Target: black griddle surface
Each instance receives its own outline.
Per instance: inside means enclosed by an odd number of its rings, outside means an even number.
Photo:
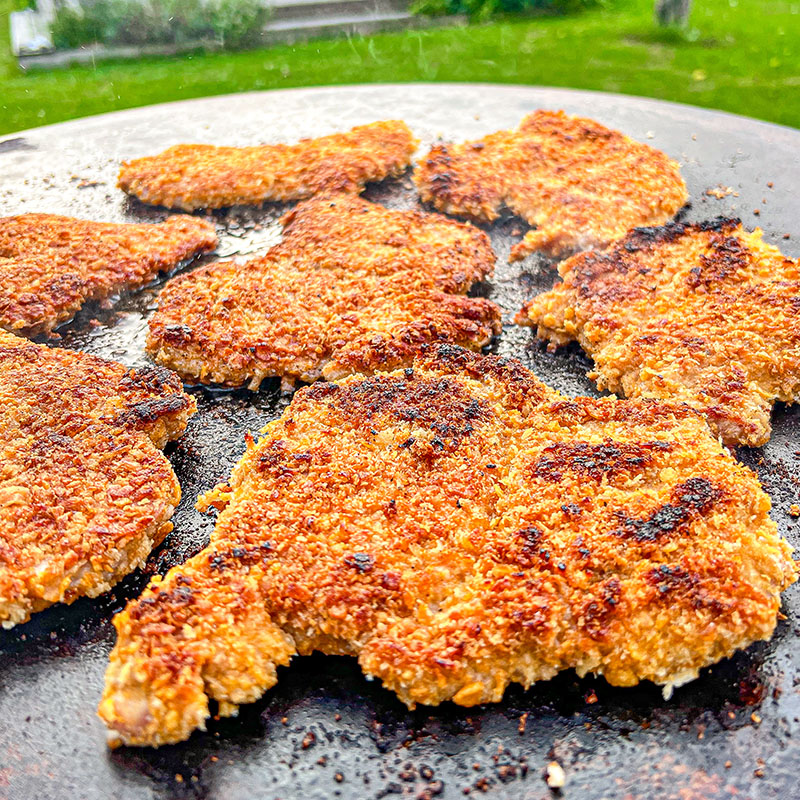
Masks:
[[[142,571],[130,576],[108,595],[39,613],[28,624],[0,633],[0,799],[259,798],[445,798],[553,798],[541,775],[548,761],[557,760],[566,772],[566,798],[794,798],[800,794],[800,593],[797,584],[785,593],[784,615],[773,638],[711,668],[665,701],[655,685],[616,690],[602,680],[565,673],[526,692],[513,686],[500,704],[462,710],[450,704],[408,712],[391,693],[364,678],[354,659],[314,655],[279,670],[279,684],[236,718],[214,722],[183,744],[158,749],[106,749],[104,727],[95,714],[114,632],[109,618],[144,587],[149,575],[185,560],[206,544],[214,520],[192,509],[198,495],[226,477],[244,448],[244,436],[276,417],[290,400],[273,380],[257,393],[194,389],[200,408],[182,439],[167,450],[185,493],[171,534]],[[119,160],[155,153],[177,142],[194,141],[239,145],[294,140],[385,118],[404,118],[427,148],[438,136],[459,141],[518,124],[527,112],[542,107],[587,115],[661,149],[680,161],[693,201],[684,218],[695,221],[723,214],[741,216],[747,226],[762,225],[768,240],[796,258],[800,253],[800,132],[721,113],[653,101],[597,93],[496,86],[418,84],[267,92],[191,101],[111,114],[19,133],[0,142],[0,215],[39,211],[110,221],[156,221],[167,214],[126,198],[114,185]],[[506,327],[495,351],[522,359],[538,376],[566,394],[597,394],[585,374],[591,363],[574,345],[550,355],[529,331],[509,323],[525,299],[555,283],[553,265],[539,256],[508,266],[507,253],[527,227],[517,219],[503,219],[488,229],[499,259],[494,280],[475,289],[502,305]],[[158,293],[158,284],[103,308],[92,304],[59,331],[60,343],[137,366],[143,364],[146,323]],[[798,546],[800,537],[788,508],[798,500],[800,411],[777,407],[772,441],[762,450],[740,450],[739,458],[760,472],[782,534]],[[216,212],[223,255],[254,252],[276,240],[281,206]],[[368,188],[368,198],[393,207],[410,207],[417,201],[407,178]],[[720,199],[705,192],[718,186],[726,190]]]

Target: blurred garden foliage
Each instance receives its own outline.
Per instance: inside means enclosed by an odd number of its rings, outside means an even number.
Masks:
[[[566,14],[601,5],[604,0],[414,0],[411,6],[412,13],[433,16],[464,14],[476,21],[484,21],[498,15],[511,13],[524,14]]]
[[[270,15],[270,9],[259,0],[84,0],[79,12],[65,5],[58,9],[51,28],[53,41],[57,49],[76,48],[90,43],[142,45],[147,44],[170,44],[212,38],[228,48],[240,48],[258,44],[262,30]]]

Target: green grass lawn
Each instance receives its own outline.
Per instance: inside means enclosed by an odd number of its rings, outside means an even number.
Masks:
[[[76,117],[159,102],[240,91],[344,83],[420,81],[468,81],[534,84],[601,90],[648,96],[717,108],[800,127],[800,0],[697,0],[694,4],[689,36],[657,30],[652,21],[652,0],[612,0],[603,8],[568,17],[515,19],[464,28],[385,34],[372,37],[321,41],[250,52],[205,54],[127,62],[110,62],[47,72],[20,73],[8,54],[7,14],[12,0],[0,0],[0,134]]]

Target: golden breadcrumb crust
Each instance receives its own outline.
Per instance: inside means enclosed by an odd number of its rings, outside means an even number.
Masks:
[[[762,231],[746,232],[738,220],[721,219],[699,224],[676,224],[634,231],[603,253],[582,253],[558,265],[563,282],[527,303],[516,319],[519,323],[537,326],[538,334],[557,345],[575,338],[595,361],[596,369],[590,375],[601,387],[632,397],[652,397],[684,402],[703,412],[726,443],[761,446],[770,438],[770,411],[776,400],[791,402],[800,397],[800,266],[761,240]]]
[[[159,367],[135,370],[79,352],[43,347],[0,330],[0,623],[7,628],[27,620],[31,614],[57,602],[70,603],[82,595],[97,596],[144,562],[148,554],[173,526],[168,522],[181,496],[178,481],[160,448],[181,434],[196,407],[194,399],[184,393],[177,376]]]
[[[366,183],[400,175],[408,167],[417,142],[404,121],[389,120],[356,127],[349,131],[301,141],[292,145],[283,144],[242,147],[224,147],[202,144],[184,144],[171,147],[159,155],[123,162],[117,186],[146,203],[191,211],[200,208],[219,208],[239,204],[259,204],[265,201],[284,201],[304,199],[321,192],[360,192]]]
[[[184,739],[207,720],[211,698],[226,716],[276,683],[276,666],[313,651],[356,656],[365,673],[378,678],[410,706],[451,701],[466,706],[500,700],[509,681],[530,684],[568,668],[601,674],[613,685],[629,686],[646,679],[671,687],[696,678],[699,669],[773,633],[782,591],[797,577],[791,551],[768,516],[770,502],[753,473],[735,461],[693,409],[653,401],[567,400],[541,383],[517,361],[479,356],[454,346],[430,346],[408,369],[306,387],[248,449],[229,480],[200,501],[221,510],[209,547],[152,584],[113,620],[119,637],[110,659],[100,714],[109,726],[112,743],[155,746]]]
[[[589,119],[568,116],[564,113],[539,110],[527,116],[516,131],[501,131],[468,143],[436,145],[417,167],[414,178],[423,200],[447,213],[488,222],[497,218],[505,206],[535,227],[511,250],[511,260],[519,260],[537,249],[558,257],[580,249],[607,245],[635,226],[669,221],[689,198],[677,164],[661,152]]]
[[[48,214],[26,214],[0,219],[0,327],[27,335],[49,332],[58,324],[70,318],[88,299],[103,299],[127,287],[141,286],[153,280],[158,274],[199,253],[214,250],[217,240],[213,223],[187,216],[174,216],[159,224],[121,224],[101,223]]]
[[[460,295],[492,272],[495,258],[487,236],[476,228],[432,214],[389,210],[349,194],[310,199],[285,216],[283,241],[263,257],[241,264],[230,261],[211,264],[169,281],[159,296],[159,309],[151,319],[147,350],[157,362],[175,369],[187,380],[257,388],[264,377],[281,376],[309,381],[396,366],[411,360],[414,348],[421,342],[446,341],[479,348],[500,331],[500,310],[488,300]]]

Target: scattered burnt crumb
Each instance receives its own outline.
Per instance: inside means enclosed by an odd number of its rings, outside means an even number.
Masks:
[[[371,572],[374,567],[374,557],[366,553],[358,552],[345,556],[344,561],[345,565],[354,569],[359,573],[363,574]]]
[[[417,800],[429,800],[434,797],[442,794],[444,790],[444,783],[440,780],[434,780],[417,796]]]
[[[761,723],[762,719],[758,713],[754,711],[754,712],[751,713],[750,718],[753,723],[757,725]]]
[[[800,505],[796,504],[792,504],[789,509],[789,515],[796,518],[800,516]]]
[[[281,724],[285,726],[288,724],[288,717],[285,716],[281,718]]]
[[[727,196],[733,194],[733,188],[719,185],[716,187],[710,188],[705,191],[705,195],[718,199],[722,199]]]
[[[598,703],[598,697],[594,689],[590,689],[584,696],[585,702],[590,705]]]
[[[338,783],[340,783],[344,781],[344,777],[343,773],[339,772],[336,772],[334,776],[334,780]]]
[[[318,758],[316,763],[321,766],[325,766],[327,763],[327,757],[323,755],[319,759]]]
[[[304,750],[308,749],[313,746],[316,742],[316,736],[313,731],[309,730],[304,737],[302,741],[301,745]]]
[[[753,210],[753,214],[757,216],[761,214],[760,209],[757,208]]]
[[[732,763],[729,759],[728,761],[726,761],[724,765],[725,769],[729,769],[732,767]]]
[[[741,703],[747,706],[753,706],[759,704],[763,700],[766,690],[764,685],[761,680],[754,676],[749,676],[739,681],[738,688],[739,699]]]
[[[508,763],[507,765],[502,765],[497,768],[498,776],[501,782],[506,783],[514,780],[517,776],[517,767]]]
[[[544,776],[545,781],[550,789],[559,790],[565,785],[565,774],[563,769],[557,761],[550,761],[545,769]]]
[[[525,733],[527,721],[529,714],[528,712],[524,712],[520,717],[518,727],[518,731],[521,735]]]
[[[790,239],[791,237],[789,233],[784,233],[783,235],[783,239],[786,240]]]
[[[484,793],[488,792],[492,784],[489,778],[485,777],[481,777],[474,783],[473,787],[479,791],[484,792]]]

